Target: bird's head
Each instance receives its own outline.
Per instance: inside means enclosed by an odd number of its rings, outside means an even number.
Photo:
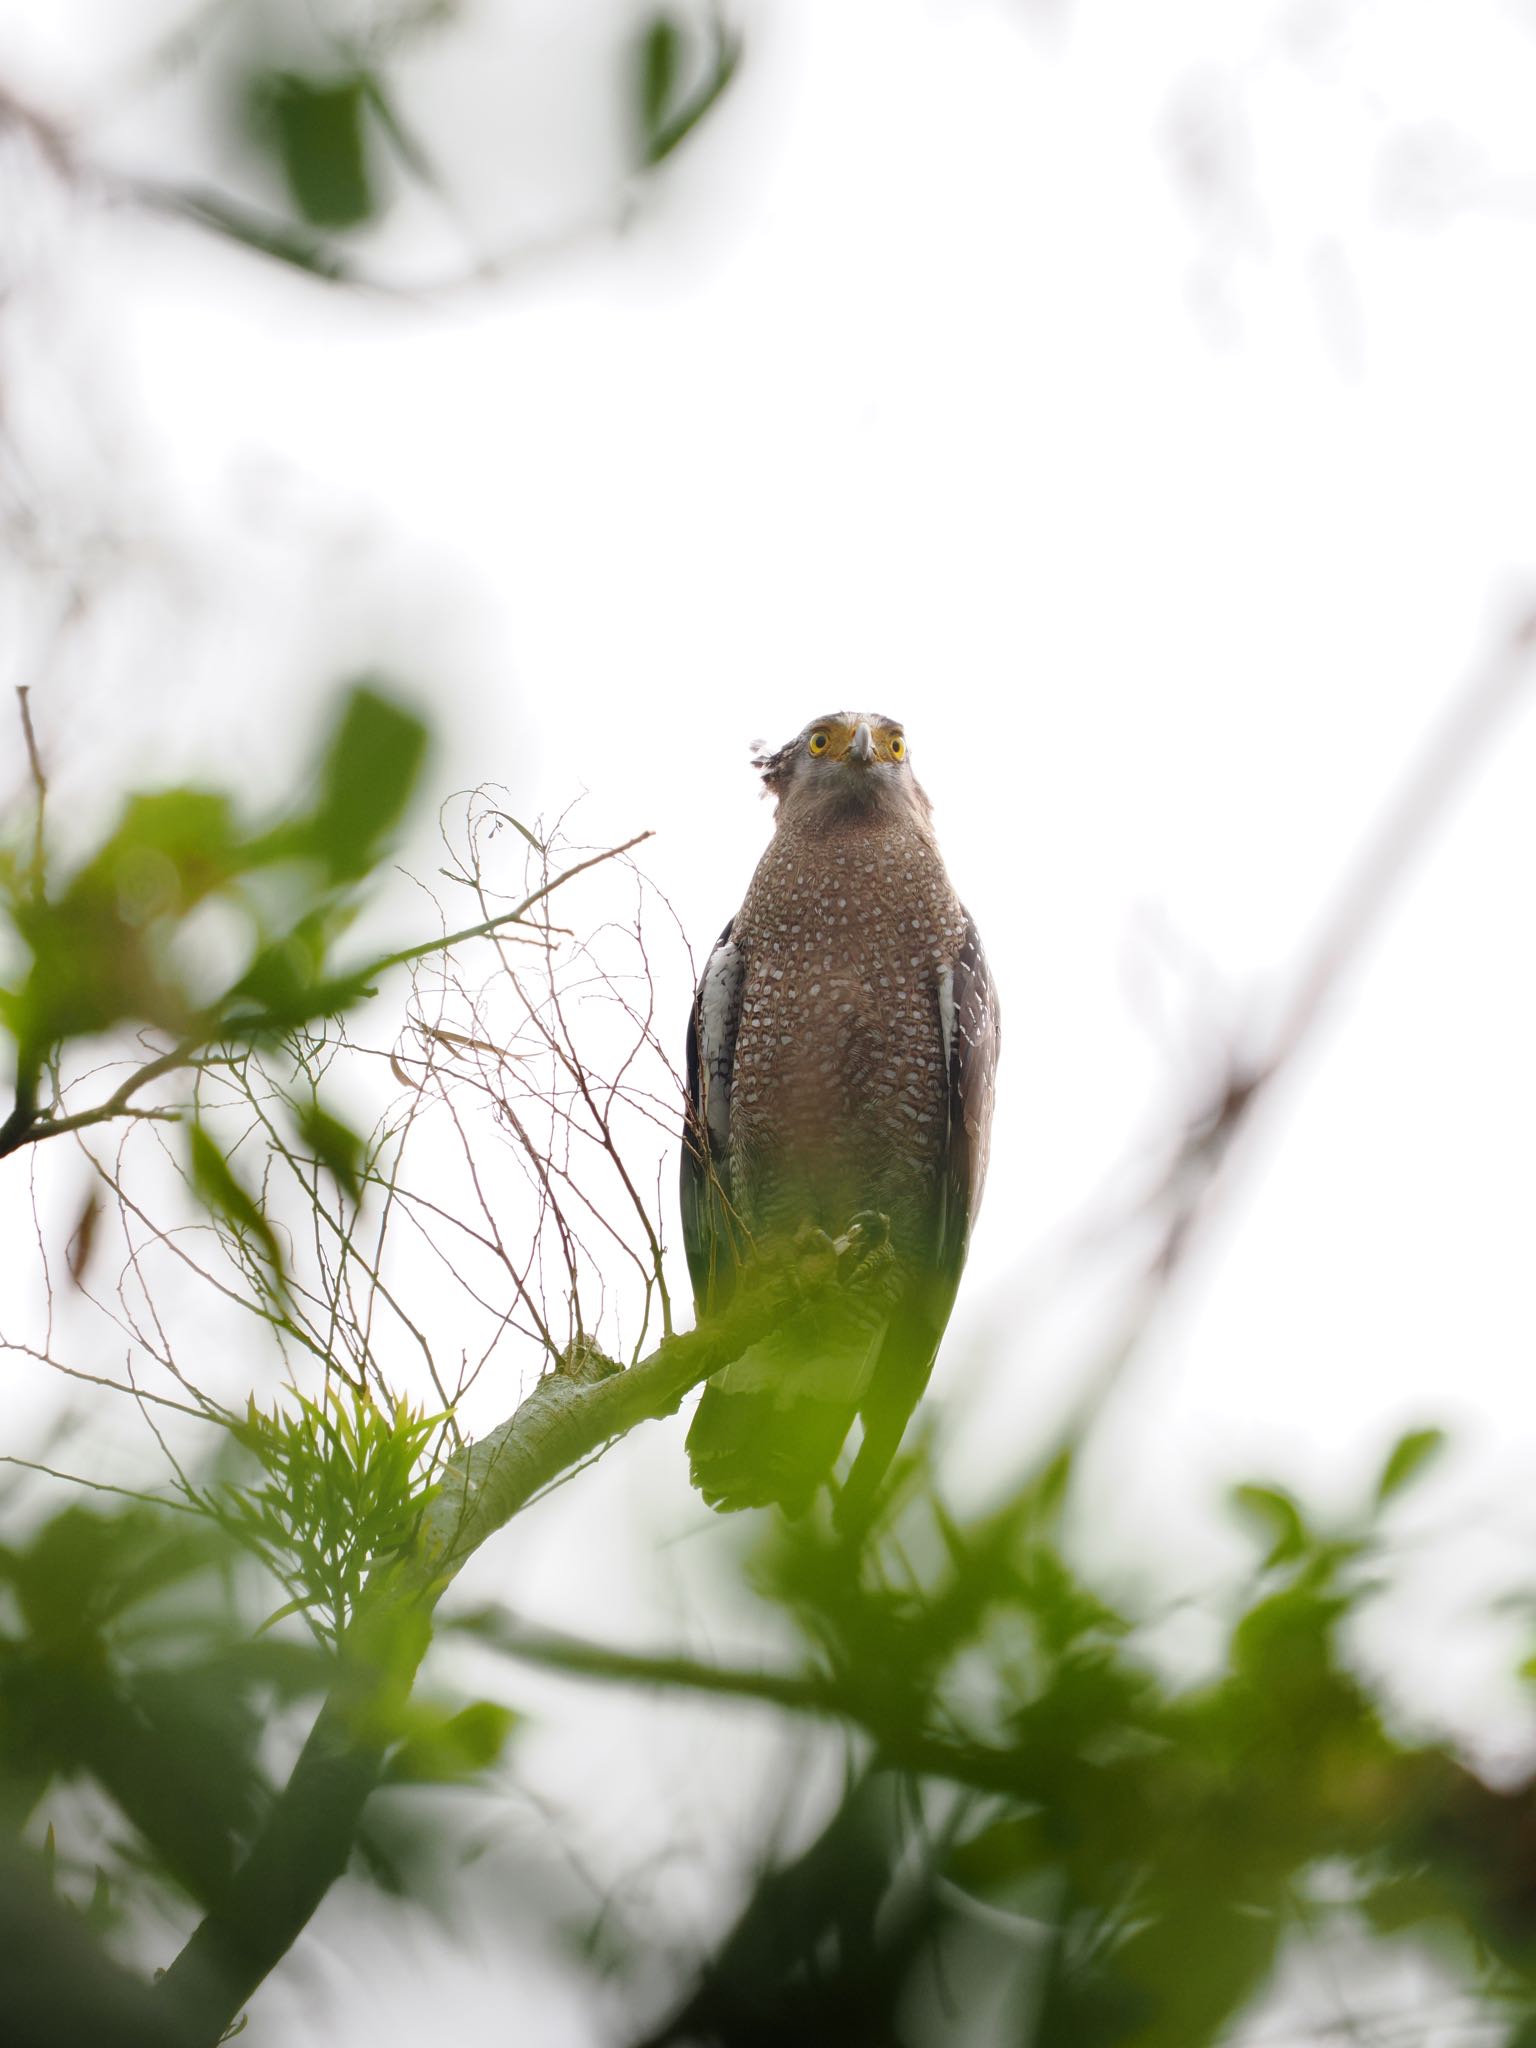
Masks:
[[[879,714],[840,711],[815,719],[784,747],[754,756],[767,792],[776,797],[778,824],[791,818],[808,820],[878,812],[909,811],[925,822],[932,808],[913,773],[901,723]]]

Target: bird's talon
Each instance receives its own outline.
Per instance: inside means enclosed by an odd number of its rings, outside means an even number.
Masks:
[[[868,1210],[857,1213],[849,1222],[847,1235],[866,1249],[871,1249],[885,1242],[889,1233],[889,1218],[881,1212]]]
[[[860,1263],[866,1261],[889,1241],[889,1220],[883,1213],[871,1210],[857,1213],[849,1222],[844,1231],[832,1244],[841,1265],[851,1260]]]

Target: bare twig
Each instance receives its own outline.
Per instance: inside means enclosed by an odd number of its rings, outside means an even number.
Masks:
[[[34,897],[41,900],[45,887],[45,838],[48,786],[31,716],[29,686],[17,686],[17,695],[27,757],[36,793],[36,804],[33,835],[33,850],[29,879]]]
[[[605,849],[563,871],[529,894],[513,909],[437,939],[381,956],[359,972],[360,978],[372,978],[393,966],[409,963],[448,950],[474,939],[492,935],[507,926],[525,921],[527,911],[577,875],[627,852],[654,836],[654,827],[638,834],[619,845]]]
[[[156,1508],[186,1513],[200,1513],[198,1509],[170,1495],[150,1493],[90,1479],[78,1474],[67,1473],[40,1462],[9,1454],[0,1454],[0,1463],[35,1472],[86,1490],[138,1501]]]

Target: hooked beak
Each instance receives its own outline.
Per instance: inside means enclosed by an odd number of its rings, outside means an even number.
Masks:
[[[863,765],[869,765],[874,760],[874,743],[869,723],[861,721],[858,726],[848,748],[848,758]]]

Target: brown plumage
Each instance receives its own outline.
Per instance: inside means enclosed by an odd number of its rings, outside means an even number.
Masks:
[[[728,1300],[740,1258],[789,1242],[806,1223],[835,1236],[862,1212],[886,1216],[901,1298],[872,1341],[835,1359],[778,1357],[771,1337],[709,1384],[688,1439],[695,1479],[714,1506],[733,1507],[778,1500],[798,1508],[830,1472],[857,1409],[864,1417],[864,1442],[841,1505],[868,1504],[926,1381],[954,1297],[985,1172],[998,1035],[997,1000],[975,929],[949,881],[933,834],[930,804],[912,774],[900,725],[884,717],[840,712],[816,721],[785,747],[757,762],[777,803],[776,829],[739,910],[710,955],[695,998],[687,1047],[691,1112],[682,1168],[683,1231],[700,1314]]]

